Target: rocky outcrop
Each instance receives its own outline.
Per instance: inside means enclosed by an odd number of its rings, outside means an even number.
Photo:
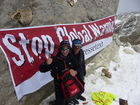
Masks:
[[[119,37],[120,41],[125,43],[129,42],[130,44],[135,45],[140,44],[140,37],[139,39],[140,35],[140,25],[139,27],[140,23],[140,14],[134,13],[129,13],[131,14],[127,14],[120,16],[122,15],[118,16],[118,20],[119,20],[121,21],[116,24],[117,28],[116,29],[118,32]]]
[[[111,15],[113,15],[116,13],[118,2],[119,0],[76,0],[21,0],[23,1],[15,0],[11,1],[7,0],[0,0],[0,10],[3,12],[0,12],[0,27],[6,27],[4,28],[11,27],[21,27],[22,25],[21,23],[20,25],[19,19],[12,18],[15,13],[19,13],[17,14],[25,20],[22,21],[29,21],[31,14],[31,13],[27,16],[23,16],[24,12],[32,12],[33,18],[32,22],[29,23],[31,24],[27,24],[27,26],[42,25],[54,24],[63,23],[85,22],[101,18]],[[74,4],[71,2],[74,1]],[[25,9],[26,11],[23,10]]]
[[[45,25],[63,23],[77,23],[91,21],[115,14],[116,12],[119,0],[73,0],[73,3],[72,0],[10,0],[12,1],[6,0],[0,0],[0,28],[8,28],[17,27],[30,26]],[[1,66],[0,73],[0,99],[1,105],[39,105],[39,103],[49,95],[52,93],[53,89],[53,84],[51,83],[47,86],[42,87],[40,90],[34,93],[30,94],[26,96],[21,100],[17,101],[15,93],[13,87],[10,74],[9,72],[7,63],[5,58],[1,50],[0,51],[0,68]],[[115,58],[112,56],[115,56],[115,52],[113,48],[115,46],[114,41],[108,48],[103,50],[102,54],[100,53],[96,55],[97,56],[93,58],[96,64],[93,70],[103,64],[106,66],[110,63],[108,63],[110,57]],[[114,52],[109,55],[109,53],[103,53],[108,49]],[[46,90],[51,90],[47,93]],[[101,61],[102,59],[102,62],[98,62]]]
[[[122,45],[127,45],[131,44],[135,51],[140,52],[140,13],[130,13],[128,14],[120,15],[117,17],[116,30],[115,32],[118,34],[118,37],[121,42]]]

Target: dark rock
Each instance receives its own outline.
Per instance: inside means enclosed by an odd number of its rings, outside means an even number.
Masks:
[[[120,97],[119,101],[119,105],[128,105],[128,104],[127,100],[121,99]]]
[[[102,74],[103,72],[105,76],[109,78],[113,77],[112,76],[110,72],[106,69],[102,69]]]

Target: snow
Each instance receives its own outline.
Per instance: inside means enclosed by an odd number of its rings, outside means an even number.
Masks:
[[[96,105],[91,99],[91,94],[94,92],[99,91],[103,91],[112,93],[116,95],[117,97],[117,98],[113,103],[112,105],[119,105],[119,97],[128,101],[128,105],[140,105],[140,99],[139,101],[140,91],[140,66],[139,62],[140,58],[140,53],[135,52],[131,47],[125,47],[121,46],[119,50],[120,62],[113,62],[113,60],[110,64],[109,71],[112,75],[112,78],[108,78],[104,76],[103,77],[101,70],[104,68],[102,67],[98,68],[94,73],[89,75],[86,77],[85,78],[85,91],[83,94],[83,96],[85,96],[88,102],[88,104],[86,105]],[[51,100],[54,100],[54,94],[50,96],[45,103],[45,105],[49,105],[46,103]],[[91,63],[87,65],[87,70],[91,70],[93,65],[95,64]],[[79,101],[80,104],[78,105],[83,105],[83,101]]]
[[[117,19],[116,18],[115,24],[119,24],[123,21]]]
[[[95,104],[91,99],[91,93],[97,91],[104,91],[112,93],[116,95],[117,95],[117,99],[114,101],[112,105],[119,105],[119,97],[128,101],[128,105],[140,105],[140,99],[139,101],[140,91],[140,66],[139,62],[140,58],[140,53],[136,53],[131,47],[123,47],[121,46],[119,51],[119,55],[121,60],[119,63],[112,62],[110,63],[109,72],[113,73],[112,74],[112,78],[110,78],[110,79],[101,75],[102,74],[101,72],[102,68],[100,68],[97,70],[96,70],[94,74],[92,74],[85,78],[86,85],[85,86],[85,90],[86,90],[83,94],[87,99],[89,103],[87,104],[90,105],[95,105]],[[92,68],[88,68],[88,65],[87,68],[90,69]],[[81,104],[79,105],[82,105],[82,101]],[[129,51],[128,53],[126,52]]]

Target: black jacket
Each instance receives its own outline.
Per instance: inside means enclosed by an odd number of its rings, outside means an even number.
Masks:
[[[59,52],[54,58],[53,56],[53,60],[51,64],[50,65],[46,64],[46,60],[45,62],[41,64],[40,68],[40,72],[44,72],[51,71],[51,75],[55,78],[53,79],[57,79],[57,77],[61,75],[63,72],[64,71],[67,69],[73,69],[77,71],[79,68],[79,66],[75,59],[71,53],[66,57],[63,57]]]
[[[56,105],[66,105],[66,103],[64,99],[63,93],[61,89],[61,84],[60,86],[61,81],[60,81],[59,77],[63,72],[64,70],[69,69],[73,69],[77,71],[79,67],[78,63],[76,61],[71,53],[66,57],[64,57],[59,53],[54,57],[52,58],[53,60],[51,64],[50,65],[46,64],[46,61],[41,64],[40,67],[40,72],[44,72],[51,71],[51,75],[54,77],[55,93],[56,101]]]
[[[75,56],[73,52],[74,59],[75,57],[77,64],[78,62],[79,67],[78,70],[77,70],[79,75],[82,80],[83,80],[85,75],[86,75],[86,69],[85,64],[84,53],[82,49],[81,49],[79,53],[76,55]]]

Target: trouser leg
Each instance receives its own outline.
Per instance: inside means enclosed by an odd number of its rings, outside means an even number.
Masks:
[[[55,81],[55,82],[55,93],[56,101],[56,105],[65,105],[65,102],[63,94],[61,90],[60,84],[56,82],[58,81]]]

